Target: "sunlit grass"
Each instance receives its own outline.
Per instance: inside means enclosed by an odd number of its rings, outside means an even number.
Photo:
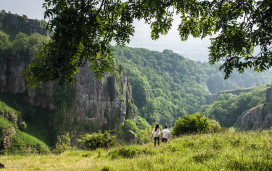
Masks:
[[[154,148],[152,143],[139,146],[134,145],[130,146],[119,146],[108,149],[99,149],[92,151],[70,151],[57,155],[52,154],[44,155],[4,155],[0,156],[0,162],[4,164],[6,170],[268,170],[272,168],[272,155],[271,151],[272,147],[271,143],[272,141],[271,131],[249,132],[242,132],[228,131],[223,133],[210,134],[190,135],[170,140],[167,144],[163,144],[158,148]]]

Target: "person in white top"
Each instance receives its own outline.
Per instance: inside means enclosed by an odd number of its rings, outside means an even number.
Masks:
[[[159,124],[156,124],[155,128],[153,129],[152,134],[154,138],[154,148],[156,145],[156,141],[158,141],[158,145],[159,147],[159,143],[160,131]]]
[[[166,128],[162,130],[162,142],[167,142],[170,138],[170,132],[167,128],[167,126],[164,127]]]

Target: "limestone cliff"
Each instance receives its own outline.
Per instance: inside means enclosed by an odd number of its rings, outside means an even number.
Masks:
[[[0,55],[1,66],[0,69],[0,98],[2,98],[19,110],[21,109],[24,116],[29,123],[29,126],[34,125],[33,128],[37,130],[40,124],[30,123],[35,116],[28,114],[30,113],[41,114],[44,119],[40,122],[46,123],[51,128],[55,130],[60,134],[68,131],[73,135],[79,135],[88,132],[104,129],[114,129],[127,118],[136,119],[137,109],[133,103],[132,94],[132,90],[125,73],[122,67],[118,67],[110,73],[108,73],[100,80],[95,80],[94,74],[90,72],[88,66],[80,68],[78,73],[74,76],[77,80],[72,87],[61,86],[56,82],[41,85],[39,89],[27,89],[24,72],[31,59],[31,56],[24,56],[19,59],[9,54],[4,57]],[[15,32],[33,33],[36,32],[48,35],[44,28],[40,29],[40,22],[29,20],[21,21],[22,17],[2,12],[0,16],[0,21],[2,24],[3,31],[11,29]],[[9,25],[4,22],[8,19],[11,20]]]
[[[132,94],[130,85],[124,71],[122,70],[107,74],[100,80],[95,80],[94,74],[89,71],[88,67],[81,68],[76,76],[77,81],[72,88],[62,87],[57,83],[43,84],[40,89],[34,89],[28,90],[24,76],[24,70],[28,63],[25,61],[18,61],[10,56],[8,64],[4,65],[5,67],[0,68],[0,92],[12,95],[17,94],[23,94],[23,100],[29,104],[37,106],[41,106],[48,109],[52,112],[56,112],[63,116],[62,122],[58,122],[54,127],[59,127],[65,130],[72,128],[76,131],[81,131],[80,126],[85,125],[86,130],[89,125],[98,129],[114,129],[116,124],[121,123],[125,120],[125,118],[130,116],[135,118],[136,114],[134,109],[129,111],[128,108],[135,108],[132,102]],[[52,115],[53,119],[56,116]]]
[[[23,16],[15,15],[10,13],[6,13],[4,10],[0,11],[0,30],[2,30],[13,37],[14,37],[14,35],[20,32],[24,33],[29,35],[33,33],[38,33],[42,35],[49,36],[49,32],[43,26],[41,21],[32,19],[28,19],[25,15]]]
[[[243,114],[239,116],[236,123],[235,122],[235,126],[243,130],[249,130],[266,129],[270,129],[270,128],[272,124],[272,87],[267,89],[266,90],[266,100],[265,104],[260,105],[244,112]]]

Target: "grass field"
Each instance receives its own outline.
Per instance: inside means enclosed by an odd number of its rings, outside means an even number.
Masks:
[[[92,151],[68,151],[59,155],[50,154],[46,155],[28,154],[30,155],[4,155],[0,156],[0,162],[6,166],[3,170],[271,170],[272,166],[272,155],[271,151],[272,147],[272,135],[270,130],[265,131],[251,132],[241,132],[229,131],[213,134],[206,134],[190,135],[170,140],[167,144],[163,144],[158,148],[154,148],[152,143],[147,144],[140,146],[135,145],[127,146],[119,146],[108,149],[99,149]]]

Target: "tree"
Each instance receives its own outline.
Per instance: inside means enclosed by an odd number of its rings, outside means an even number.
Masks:
[[[172,134],[176,136],[178,136],[187,133],[199,133],[204,131],[207,126],[208,128],[209,123],[208,118],[203,117],[202,114],[196,114],[194,115],[186,115],[182,117],[178,120],[176,122],[174,127],[173,128]]]
[[[8,52],[6,52],[10,45],[9,36],[1,31],[0,32],[0,55],[2,56],[6,54]]]
[[[40,81],[46,82],[58,79],[65,81],[72,82],[76,79],[73,78],[74,74],[78,71],[78,67],[86,65],[88,62],[90,65],[90,69],[94,71],[97,78],[101,78],[104,72],[111,70],[111,63],[113,59],[112,50],[109,43],[114,40],[117,44],[122,46],[127,42],[129,42],[129,37],[134,31],[133,24],[133,18],[130,13],[130,6],[126,3],[121,2],[121,0],[95,0],[91,1],[81,0],[77,1],[69,0],[45,0],[44,7],[46,9],[45,13],[45,17],[49,19],[47,27],[50,31],[54,33],[49,43],[44,45],[40,50],[39,54],[35,57],[34,61],[26,70],[26,78],[29,84],[36,87]]]
[[[121,135],[122,139],[123,139],[127,142],[131,142],[136,140],[138,137],[138,128],[136,124],[133,120],[129,119],[127,120],[125,120],[123,124],[121,126]]]
[[[172,134],[176,136],[179,136],[184,134],[193,133],[215,132],[222,130],[221,129],[221,127],[217,121],[213,120],[211,120],[203,116],[203,114],[199,113],[198,114],[192,115],[186,115],[180,118],[176,122],[174,128],[173,126]]]
[[[132,24],[134,19],[144,19],[150,26],[152,30],[151,35],[152,39],[158,39],[161,34],[166,34],[171,27],[173,19],[174,12],[180,16],[181,22],[178,29],[182,40],[187,40],[190,35],[203,38],[209,35],[215,34],[215,38],[211,39],[210,55],[209,60],[211,64],[221,61],[223,62],[220,68],[226,73],[225,78],[228,78],[235,67],[242,73],[246,67],[253,68],[257,71],[261,71],[269,69],[272,64],[271,52],[272,24],[271,20],[272,14],[272,4],[271,0],[261,0],[257,1],[251,0],[171,0],[167,1],[163,0],[130,0],[126,1],[116,0],[81,0],[77,1],[69,0],[45,0],[44,6],[45,10],[45,17],[49,18],[48,27],[54,33],[49,44],[44,45],[32,64],[26,69],[27,79],[31,86],[35,86],[41,81],[45,82],[57,79],[66,80],[70,82],[74,81],[73,75],[78,71],[78,67],[85,65],[89,63],[91,70],[95,72],[97,78],[101,77],[105,71],[111,70],[111,63],[113,59],[110,42],[114,40],[119,46],[124,46],[130,39],[134,32],[134,28]],[[260,51],[258,55],[253,55],[254,47],[259,47]]]

